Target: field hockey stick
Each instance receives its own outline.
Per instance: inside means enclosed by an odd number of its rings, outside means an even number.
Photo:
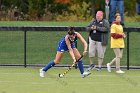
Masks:
[[[72,67],[74,67],[76,63],[73,63],[64,73],[60,74],[57,75],[61,78],[65,76],[65,74],[66,74],[70,71]],[[77,63],[80,59],[81,61],[81,59],[83,56],[83,55],[76,61]]]

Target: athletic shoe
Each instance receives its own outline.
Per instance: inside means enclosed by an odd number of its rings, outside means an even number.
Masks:
[[[125,73],[125,72],[121,70],[117,70],[119,71],[116,71],[116,73],[121,74]]]
[[[45,71],[42,70],[44,69],[40,69],[40,77],[45,77]]]
[[[88,71],[90,71],[94,68],[94,64],[92,64],[88,67]]]
[[[107,68],[108,72],[111,72],[111,68],[108,62],[107,64]]]
[[[97,71],[101,71],[101,68],[97,67],[99,68],[96,68]]]
[[[91,74],[90,72],[85,72],[81,75],[82,77],[83,78]]]

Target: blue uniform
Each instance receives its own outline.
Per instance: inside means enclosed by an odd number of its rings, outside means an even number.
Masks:
[[[58,46],[58,47],[57,51],[61,52],[68,51],[68,48],[66,44],[65,37],[67,36],[65,36],[59,41]],[[75,36],[73,40],[71,40],[68,36],[69,41],[70,39],[71,47],[72,49],[77,47],[75,47],[75,42],[77,41],[77,37],[75,33],[74,37]]]
[[[59,41],[58,46],[58,47],[57,51],[61,52],[68,51],[68,49],[65,39],[66,36],[65,36]],[[43,69],[42,67],[42,71],[46,71],[45,72],[52,67],[55,66],[56,63],[54,61],[50,61]],[[71,47],[72,49],[77,47],[75,47],[75,44],[77,40],[77,36],[75,32],[74,37],[74,38],[72,41],[70,37],[68,37],[69,41],[70,41]],[[79,60],[78,62],[78,66],[81,74],[83,75],[84,71],[83,63],[82,60]]]

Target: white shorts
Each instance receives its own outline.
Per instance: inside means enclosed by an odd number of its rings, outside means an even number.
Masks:
[[[98,55],[99,58],[104,58],[104,55],[106,50],[106,46],[103,46],[102,43],[97,41],[91,40],[91,38],[89,38],[89,57],[95,57],[97,51]]]

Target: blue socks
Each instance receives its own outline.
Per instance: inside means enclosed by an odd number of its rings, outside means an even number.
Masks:
[[[84,69],[82,60],[80,61],[78,61],[78,66],[81,74],[85,73],[84,72]]]
[[[43,69],[44,72],[45,70],[45,72],[49,69],[55,65],[54,61],[52,61],[48,63]],[[85,73],[84,72],[83,62],[81,61],[79,61],[78,64],[79,69],[81,74]]]
[[[44,72],[45,70],[45,72],[49,69],[55,65],[54,61],[52,61],[48,63],[43,69]]]

